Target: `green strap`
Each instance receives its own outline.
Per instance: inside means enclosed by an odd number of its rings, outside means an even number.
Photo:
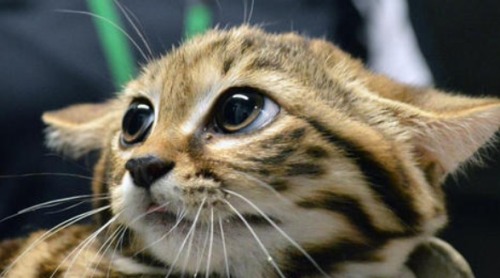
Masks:
[[[112,0],[87,0],[90,11],[94,14],[93,20],[97,30],[104,53],[116,87],[119,89],[135,75],[136,69],[134,63],[135,59],[133,57],[128,39],[120,29],[124,30],[123,25],[115,6]],[[185,36],[189,38],[195,35],[202,33],[212,26],[212,15],[210,7],[201,1],[194,1],[188,6],[185,21]]]
[[[113,78],[114,83],[117,89],[120,89],[127,82],[134,77],[136,69],[134,63],[135,59],[133,57],[130,46],[126,36],[118,29],[121,28],[124,30],[122,22],[112,0],[87,0],[90,11],[97,16],[92,18],[97,29],[101,44],[110,70]]]
[[[185,37],[189,38],[195,35],[202,33],[211,27],[212,23],[212,15],[210,7],[209,7],[201,1],[196,1],[189,5],[187,11],[185,19]]]

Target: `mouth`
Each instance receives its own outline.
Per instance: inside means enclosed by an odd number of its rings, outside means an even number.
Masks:
[[[168,211],[165,205],[161,205],[154,203],[150,203],[150,204],[147,208],[146,212],[147,214],[154,213],[163,213],[168,212]]]
[[[147,207],[146,212],[146,219],[151,220],[157,222],[158,220],[161,224],[170,226],[170,225],[178,222],[179,217],[167,208],[166,206],[153,203],[152,203]],[[189,220],[184,218],[181,218],[181,222],[188,224],[192,223],[193,222]]]
[[[151,203],[147,208],[145,217],[156,222],[159,222],[165,226],[171,227],[172,225],[187,226],[193,225],[193,220],[184,215],[177,214],[170,210],[167,206],[154,203]],[[258,214],[245,213],[241,213],[240,216],[235,214],[227,215],[215,218],[216,220],[221,219],[225,225],[229,225],[232,227],[246,227],[247,224],[253,227],[272,227],[272,224],[264,217]],[[206,213],[205,217],[200,217],[197,222],[200,223],[209,223],[214,220],[214,218],[210,219],[210,213]],[[269,215],[267,217],[277,225],[281,225],[281,221]]]

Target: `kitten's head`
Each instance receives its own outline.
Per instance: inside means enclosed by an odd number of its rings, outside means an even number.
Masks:
[[[112,196],[110,213],[101,215],[100,224],[118,223],[130,229],[133,235],[135,251],[143,252],[166,265],[173,265],[173,271],[231,273],[235,276],[255,277],[281,273],[290,276],[348,273],[362,275],[390,275],[397,272],[414,246],[435,232],[446,223],[445,203],[440,185],[445,177],[466,161],[494,136],[500,124],[500,101],[496,99],[476,99],[447,95],[434,90],[407,87],[369,72],[358,62],[325,41],[307,39],[294,34],[271,35],[247,26],[227,31],[213,31],[189,41],[163,58],[148,64],[140,76],[129,84],[117,98],[101,105],[79,105],[43,115],[49,126],[48,145],[75,156],[100,148],[102,155],[96,169],[94,188],[96,194],[108,193]],[[95,201],[98,206],[106,205],[106,201]]]

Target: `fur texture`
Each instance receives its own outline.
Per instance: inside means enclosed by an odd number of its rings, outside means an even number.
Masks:
[[[107,274],[118,276],[178,274],[245,277],[396,277],[407,270],[404,266],[408,256],[416,246],[433,236],[447,221],[443,192],[440,186],[447,175],[454,172],[494,137],[500,126],[500,100],[491,98],[476,99],[443,93],[433,89],[408,87],[366,70],[361,64],[326,41],[305,38],[295,34],[273,35],[251,27],[242,27],[225,31],[215,30],[191,40],[162,58],[147,65],[140,76],[129,84],[121,95],[104,105],[77,106],[45,114],[44,119],[49,126],[48,145],[69,155],[79,156],[93,149],[101,149],[101,157],[96,166],[93,187],[95,197],[95,224],[90,227],[69,227],[48,238],[33,233],[25,242],[4,243],[2,249],[16,249],[9,258],[0,252],[4,273],[8,277],[42,277],[40,272],[101,277]],[[263,127],[244,133],[223,135],[211,128],[218,100],[234,88],[254,88],[278,105],[279,113]],[[155,118],[152,128],[144,141],[131,146],[120,144],[122,116],[135,99],[145,99],[152,104]],[[171,171],[154,182],[148,190],[137,185],[125,165],[131,159],[151,155],[176,163]],[[177,221],[150,211],[151,204],[161,204]]]

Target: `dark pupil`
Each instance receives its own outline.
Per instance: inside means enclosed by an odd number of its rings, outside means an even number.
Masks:
[[[223,112],[224,114],[225,123],[231,126],[237,126],[241,124],[251,115],[252,115],[257,105],[255,98],[247,95],[237,94],[232,96],[226,101]]]
[[[129,109],[124,119],[123,124],[123,129],[127,136],[132,137],[141,136],[142,131],[143,133],[150,123],[152,116],[152,111],[148,105],[144,104],[133,104]],[[130,138],[128,139],[134,139]]]

